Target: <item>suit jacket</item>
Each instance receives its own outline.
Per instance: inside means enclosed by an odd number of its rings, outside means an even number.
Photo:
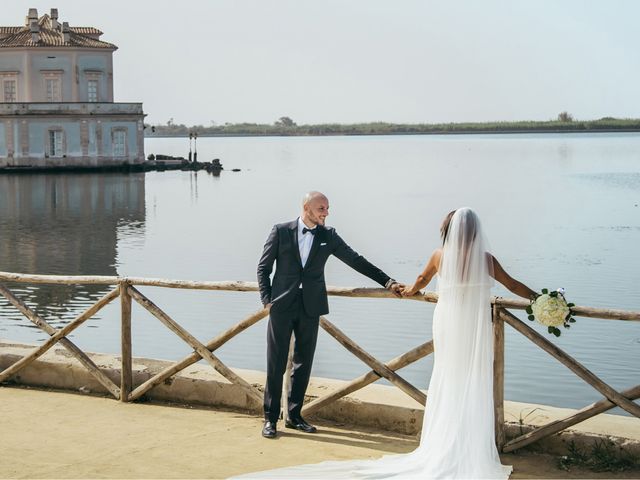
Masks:
[[[290,222],[275,225],[269,234],[257,270],[262,305],[272,304],[271,312],[285,311],[293,302],[301,284],[302,286],[303,303],[307,314],[311,316],[319,316],[329,313],[324,270],[325,265],[330,255],[334,255],[352,268],[383,286],[391,278],[352,249],[337,233],[334,228],[318,225],[306,264],[303,269],[301,261],[298,242],[298,219]],[[275,262],[276,266],[273,282],[269,279]]]

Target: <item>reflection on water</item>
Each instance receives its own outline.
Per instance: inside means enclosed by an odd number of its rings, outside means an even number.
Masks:
[[[565,287],[570,301],[595,307],[640,310],[638,255],[640,233],[640,135],[590,135],[465,135],[439,136],[284,138],[203,138],[198,143],[201,159],[220,158],[226,169],[219,176],[178,171],[128,175],[115,174],[0,176],[0,270],[33,273],[122,275],[201,280],[255,280],[257,260],[272,224],[296,218],[302,193],[316,188],[327,193],[332,205],[328,222],[358,251],[396,279],[412,282],[439,241],[438,228],[446,211],[468,204],[480,213],[494,253],[511,274],[537,289]],[[378,359],[389,360],[431,338],[432,306],[410,301],[330,298],[330,320]],[[506,328],[506,399],[579,408],[601,398],[598,393],[511,328]],[[551,340],[617,389],[640,384],[640,323],[579,319],[569,332]],[[260,307],[258,294],[145,288],[141,291],[204,343]],[[107,290],[99,287],[15,286],[11,287],[55,325],[66,323]],[[134,303],[132,324],[133,355],[178,360],[193,350]],[[87,351],[119,352],[119,306],[117,301],[73,334],[75,343]],[[232,367],[265,370],[265,321],[243,332],[215,353]],[[366,367],[321,331],[313,372],[314,376],[352,379],[367,371]],[[46,336],[35,329],[17,326],[30,324],[0,299],[0,337],[30,342]],[[327,283],[344,286],[377,286],[333,258],[327,265]],[[188,139],[154,139],[147,140],[147,152],[183,155],[188,151]],[[430,357],[401,370],[402,377],[425,389],[434,359]],[[495,295],[512,296],[496,286]]]
[[[0,204],[0,267],[2,271],[42,274],[82,275],[88,274],[117,276],[116,253],[119,234],[144,236],[145,207],[144,174],[75,174],[71,175],[0,175],[0,190],[2,197]],[[104,286],[90,285],[43,285],[9,284],[9,288],[54,326],[58,327],[67,323],[108,290]],[[3,319],[1,333],[13,325],[19,327],[38,328],[17,312],[4,298],[0,296],[0,314]]]

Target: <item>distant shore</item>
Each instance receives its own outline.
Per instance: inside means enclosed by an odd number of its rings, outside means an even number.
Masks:
[[[385,135],[435,135],[458,134],[540,134],[577,133],[629,133],[640,132],[640,119],[618,119],[607,117],[599,120],[581,121],[564,121],[558,120],[539,122],[530,121],[514,122],[426,124],[397,124],[380,122],[357,124],[333,124],[297,125],[290,120],[286,123],[278,122],[272,125],[249,123],[217,125],[206,127],[201,125],[189,126],[169,122],[167,125],[146,125],[145,138],[164,137],[187,137],[191,134],[195,134],[199,137],[242,137],[271,136],[362,136]]]
[[[315,134],[268,133],[208,133],[198,134],[198,137],[261,137],[318,137],[341,136],[408,136],[431,135],[489,135],[512,134],[559,134],[582,133],[586,134],[599,133],[640,133],[640,128],[636,129],[621,129],[599,130],[525,130],[485,131],[448,131],[414,132],[375,133],[337,133]],[[145,138],[177,138],[188,137],[188,134],[180,133],[182,134],[145,134]]]

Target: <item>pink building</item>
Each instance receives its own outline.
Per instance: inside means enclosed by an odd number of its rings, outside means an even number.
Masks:
[[[144,162],[143,123],[144,115],[141,103],[115,103],[113,92],[113,67],[112,56],[117,47],[100,39],[102,32],[94,27],[73,27],[59,20],[57,8],[39,17],[36,9],[30,8],[23,26],[0,26],[0,169],[110,168],[136,164]]]

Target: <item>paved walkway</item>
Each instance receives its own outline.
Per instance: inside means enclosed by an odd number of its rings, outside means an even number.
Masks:
[[[242,473],[301,463],[311,463],[332,459],[375,458],[385,454],[411,451],[417,444],[415,438],[351,429],[343,425],[321,423],[318,434],[308,435],[288,430],[276,440],[267,440],[260,437],[261,419],[239,413],[138,403],[126,404],[111,399],[72,394],[0,386],[0,478],[211,478],[216,479]],[[639,478],[640,471],[614,476],[581,470],[564,471],[556,469],[556,458],[539,455],[505,455],[502,462],[514,465],[514,478]]]

